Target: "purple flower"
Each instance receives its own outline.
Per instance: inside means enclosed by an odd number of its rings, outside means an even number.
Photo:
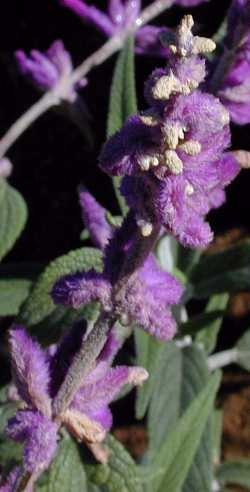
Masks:
[[[177,303],[180,299],[183,290],[180,284],[170,275],[159,268],[153,255],[149,256],[143,265],[129,281],[125,289],[114,295],[113,288],[117,280],[125,258],[129,254],[129,250],[133,244],[133,237],[137,227],[134,216],[130,214],[121,228],[117,229],[112,239],[108,244],[105,253],[105,266],[103,275],[93,271],[62,277],[55,285],[52,292],[52,296],[55,303],[70,306],[77,308],[94,300],[100,301],[104,310],[113,312],[123,323],[136,323],[149,333],[160,339],[165,340],[173,338],[176,331],[176,325],[170,311],[170,306]]]
[[[219,97],[228,110],[230,114],[232,121],[237,124],[242,125],[250,123],[250,4],[249,0],[235,0],[232,5],[229,15],[229,19],[228,36],[226,41],[229,48],[233,51],[234,55],[218,92]]]
[[[107,244],[113,233],[113,228],[107,223],[106,216],[107,211],[98,203],[95,199],[84,187],[80,187],[79,194],[79,199],[81,207],[82,214],[82,218],[85,226],[88,231],[93,242],[99,249],[104,249]]]
[[[147,373],[143,368],[122,366],[113,368],[110,367],[120,346],[114,330],[110,334],[108,339],[92,370],[84,380],[69,408],[55,420],[51,413],[52,402],[82,341],[83,333],[82,327],[76,325],[56,349],[50,350],[43,350],[27,335],[21,326],[11,330],[10,342],[13,377],[20,398],[23,402],[23,409],[17,411],[15,417],[10,420],[7,427],[7,433],[9,437],[18,442],[25,442],[24,448],[23,465],[24,471],[36,480],[43,471],[48,468],[56,453],[59,427],[63,424],[79,440],[84,440],[90,443],[101,442],[112,425],[112,415],[108,406],[124,385],[128,384],[139,385],[148,377]],[[7,483],[14,480],[11,474]]]
[[[82,0],[60,0],[61,5],[65,6],[71,10],[83,20],[84,22],[94,26],[107,37],[112,37],[136,22],[140,16],[141,4],[141,0],[109,0],[107,14],[92,5],[89,5]],[[167,32],[167,29],[155,26],[148,25],[142,27],[135,32],[135,48],[137,53],[145,55],[165,57],[168,55],[168,50],[161,45],[160,38],[161,32]]]
[[[18,442],[25,442],[24,453],[24,470],[37,478],[49,465],[56,453],[58,424],[51,420],[51,399],[49,393],[49,365],[46,352],[42,351],[36,342],[35,342],[27,335],[22,327],[17,327],[11,331],[11,335],[10,340],[12,369],[14,382],[17,388],[20,397],[24,403],[25,409],[17,412],[16,416],[9,421],[7,429],[8,436]]]
[[[139,115],[129,118],[122,129],[105,144],[100,157],[100,164],[103,170],[112,175],[124,176],[121,191],[135,214],[143,235],[149,235],[154,224],[161,224],[185,246],[196,247],[204,247],[210,242],[213,236],[209,226],[204,220],[205,215],[213,208],[219,207],[225,200],[224,188],[238,174],[239,168],[234,157],[224,152],[230,144],[229,116],[227,111],[216,97],[196,90],[205,77],[205,62],[197,55],[214,49],[214,43],[207,39],[192,35],[193,18],[185,15],[177,31],[175,43],[168,46],[172,54],[166,69],[157,69],[150,77],[145,86],[145,96],[151,107]]]
[[[62,41],[55,41],[48,50],[47,52],[43,53],[33,49],[28,57],[21,49],[16,52],[16,57],[21,73],[27,77],[37,88],[43,91],[60,89],[59,98],[65,100],[72,102],[76,99],[76,88],[85,86],[87,82],[85,78],[75,86],[71,85],[70,87],[65,82],[71,74],[73,70],[72,62],[70,54],[65,49]]]

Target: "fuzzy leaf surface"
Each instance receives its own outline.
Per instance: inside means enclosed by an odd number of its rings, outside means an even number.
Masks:
[[[80,248],[58,258],[49,264],[49,265],[40,276],[34,286],[30,295],[24,305],[21,311],[19,321],[28,327],[31,327],[41,322],[50,315],[54,314],[56,307],[50,295],[50,293],[55,282],[61,277],[66,275],[88,270],[94,268],[100,272],[102,268],[102,259],[101,252],[94,248]]]
[[[122,445],[111,435],[109,435],[105,443],[106,447],[109,452],[109,459],[107,464],[95,465],[89,465],[87,468],[88,479],[96,485],[106,492],[143,492],[143,489],[140,477],[139,469],[132,458]]]
[[[149,447],[148,460],[150,463],[167,440],[168,436],[172,429],[178,425],[179,420],[190,405],[198,396],[209,380],[209,374],[206,360],[205,353],[195,345],[186,347],[181,349],[173,342],[167,344],[161,358],[160,370],[158,368],[158,375],[154,384],[154,392],[150,403],[148,423],[149,427]],[[192,492],[200,491],[209,492],[212,478],[212,463],[211,424],[209,421],[204,427],[200,446],[196,449],[195,456],[184,485],[184,491],[188,492],[192,490]]]
[[[11,250],[24,228],[27,218],[27,206],[21,194],[14,188],[8,184],[6,180],[0,178],[0,262],[7,253]]]
[[[65,436],[59,444],[57,454],[48,471],[41,479],[40,484],[37,488],[38,492],[88,492],[86,475],[77,444],[71,437]]]
[[[24,279],[17,279],[12,279],[0,280],[0,316],[6,316],[17,315],[22,304],[28,296],[32,283],[30,280]]]

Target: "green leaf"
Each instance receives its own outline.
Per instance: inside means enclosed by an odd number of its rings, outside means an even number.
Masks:
[[[177,251],[177,265],[178,269],[182,271],[186,276],[189,276],[191,272],[195,265],[199,262],[202,252],[201,250],[197,249],[193,250],[182,246],[182,245],[178,244]]]
[[[114,72],[111,88],[109,104],[109,110],[107,128],[107,137],[111,136],[122,127],[126,119],[137,112],[136,92],[135,81],[134,58],[134,43],[133,38],[128,38],[128,39],[123,49],[118,56]],[[114,177],[113,181],[115,192],[121,209],[124,215],[128,209],[125,202],[119,191],[120,181],[120,177]]]
[[[163,235],[159,240],[157,244],[156,251],[156,255],[158,260],[160,264],[163,269],[171,273],[176,266],[177,262],[177,258],[178,244],[176,240],[175,239],[168,235]]]
[[[179,492],[184,483],[197,451],[210,414],[212,410],[215,397],[220,381],[220,373],[215,373],[209,380],[205,387],[193,401],[172,431],[170,431],[167,437],[159,449],[153,461],[154,466],[160,468],[165,467],[165,472],[164,476],[156,477],[154,481],[154,487],[157,492]],[[202,491],[206,489],[202,487],[196,490]],[[197,486],[194,481],[193,486]],[[191,490],[195,490],[193,487]]]
[[[250,287],[250,241],[247,241],[242,244],[235,246],[229,248],[225,251],[209,255],[203,256],[198,264],[193,269],[190,276],[190,281],[192,285],[192,296],[198,299],[209,297],[211,294],[222,293],[231,293],[249,289]]]
[[[244,334],[238,341],[236,345],[237,353],[237,364],[238,364],[242,367],[248,371],[250,371],[250,330],[247,330]]]
[[[0,280],[0,316],[4,316],[17,315],[22,304],[28,296],[32,283],[30,280],[22,279],[9,279],[5,280]]]
[[[137,365],[145,368],[149,372],[149,377],[142,386],[137,389],[136,408],[136,417],[139,419],[143,418],[147,410],[158,376],[158,370],[160,367],[162,354],[165,352],[165,344],[150,336],[141,329],[135,329],[134,334],[135,334],[135,338],[137,357]]]
[[[96,485],[101,486],[105,486],[104,490],[108,492],[143,492],[139,470],[132,458],[121,444],[113,436],[109,435],[106,441],[106,447],[109,453],[109,459],[107,464],[99,465],[90,465],[86,468],[88,479]]]
[[[184,413],[191,403],[202,390],[206,384],[209,378],[209,374],[206,359],[204,352],[194,345],[181,349],[173,342],[167,344],[161,358],[160,368],[158,368],[158,375],[154,384],[154,390],[149,409],[148,428],[149,426],[149,446],[148,461],[154,461],[154,457],[164,444],[169,433],[174,428],[178,425],[178,420]],[[185,492],[189,491],[196,492],[209,492],[212,478],[212,457],[211,434],[210,422],[205,428],[201,443],[190,471],[185,484]]]
[[[0,261],[11,250],[22,231],[25,225],[27,218],[27,209],[26,204],[20,193],[8,184],[4,179],[0,179]]]
[[[38,492],[87,492],[87,481],[85,472],[77,444],[72,438],[67,435],[63,438],[59,444],[57,454],[47,473],[43,475],[37,488]]]
[[[218,318],[211,322],[206,324],[199,332],[196,337],[196,342],[202,344],[207,354],[210,354],[215,348],[219,331],[223,320],[223,315],[218,317]],[[226,308],[229,298],[228,294],[217,294],[219,295],[212,296],[209,301],[206,308],[206,313],[211,313],[221,310],[222,314]]]
[[[203,329],[205,325],[206,326],[211,324],[219,319],[223,316],[225,312],[222,310],[214,310],[216,311],[205,312],[201,313],[190,318],[186,321],[181,323],[180,326],[181,334],[185,336],[186,335],[191,335],[193,336],[199,333],[199,331]]]
[[[218,467],[216,473],[217,479],[222,485],[227,484],[235,484],[239,485],[243,487],[250,487],[250,460],[243,460],[241,461],[229,461],[222,464]]]
[[[20,314],[19,321],[28,327],[32,327],[45,320],[50,316],[54,315],[58,311],[50,295],[50,293],[55,282],[61,277],[66,275],[88,270],[94,268],[98,271],[102,271],[102,259],[101,252],[94,248],[80,248],[58,258],[51,263],[40,276],[34,286],[30,295],[24,304]],[[65,314],[68,310],[60,306],[59,308],[59,312]]]

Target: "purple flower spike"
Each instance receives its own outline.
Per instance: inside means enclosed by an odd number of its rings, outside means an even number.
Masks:
[[[82,213],[82,218],[85,226],[89,232],[92,240],[94,244],[98,247],[103,250],[107,244],[113,233],[113,229],[108,223],[106,219],[106,211],[95,199],[84,187],[81,187],[79,191],[79,199],[81,207]]]
[[[8,423],[7,434],[13,440],[24,444],[22,473],[29,474],[31,485],[37,480],[42,472],[48,468],[56,453],[59,427],[63,424],[77,439],[90,443],[99,443],[104,439],[107,431],[112,426],[112,415],[108,406],[124,385],[129,384],[135,385],[140,384],[148,377],[147,372],[142,368],[119,367],[111,368],[114,357],[120,347],[120,343],[113,328],[101,353],[93,365],[91,372],[83,379],[82,384],[70,407],[59,415],[53,416],[47,412],[46,404],[41,405],[42,399],[46,403],[56,397],[58,391],[79,348],[83,341],[85,335],[80,324],[76,324],[58,347],[44,351],[24,333],[24,330],[18,327],[11,331],[11,352],[14,382],[17,386],[19,391],[19,397],[23,398],[24,405]],[[12,486],[18,478],[19,469],[13,471],[1,488],[2,492],[11,492]],[[47,360],[49,365],[49,374],[47,368]]]
[[[7,433],[9,437],[18,442],[25,442],[24,455],[24,464],[25,470],[37,477],[45,470],[46,470],[55,456],[57,445],[57,438],[58,424],[53,422],[43,415],[36,411],[25,410],[23,411],[18,411],[15,417],[8,422]]]
[[[16,57],[21,73],[29,79],[33,84],[35,86],[42,91],[51,90],[63,85],[64,81],[71,73],[73,69],[72,62],[70,55],[65,49],[62,41],[55,41],[51,46],[46,53],[42,53],[36,50],[32,50],[29,57],[21,50],[16,51]],[[77,86],[65,87],[65,92],[62,96],[62,89],[60,92],[60,98],[71,102],[76,99],[76,90],[79,86],[83,87],[88,82],[84,78]]]
[[[225,200],[224,189],[234,178],[240,169],[235,159],[230,157],[230,166],[225,153],[230,144],[229,113],[218,99],[197,89],[205,76],[205,61],[199,56],[204,53],[213,51],[215,47],[214,41],[192,35],[193,20],[191,15],[184,17],[168,47],[170,54],[167,68],[155,70],[145,85],[145,95],[150,108],[139,115],[129,118],[122,129],[105,144],[100,156],[100,164],[102,169],[111,175],[124,176],[121,187],[121,191],[129,206],[134,212],[137,223],[143,236],[150,235],[154,225],[161,225],[184,245],[195,248],[204,247],[212,240],[213,234],[205,220],[206,215],[211,209],[221,205]],[[222,178],[226,171],[226,179]]]
[[[12,360],[12,372],[20,397],[24,400],[27,405],[33,406],[49,417],[51,410],[51,402],[48,394],[49,380],[49,368],[45,353],[41,349],[37,343],[30,338],[22,327],[17,327],[11,330],[10,335],[10,341]]]
[[[61,278],[55,285],[52,291],[52,296],[55,303],[73,307],[73,308],[77,309],[81,306],[94,301],[101,301],[104,306],[109,310],[110,285],[108,281],[106,280],[99,274],[93,270],[91,271],[68,276]]]

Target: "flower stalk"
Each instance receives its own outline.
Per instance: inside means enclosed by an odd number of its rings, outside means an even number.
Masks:
[[[50,109],[59,104],[65,93],[71,87],[78,82],[94,68],[100,65],[115,53],[121,49],[126,39],[138,29],[173,5],[174,0],[157,0],[145,8],[135,23],[111,38],[100,48],[86,59],[66,78],[62,82],[58,87],[47,92],[30,108],[19,118],[15,122],[0,140],[0,158],[4,157],[10,148],[14,143],[36,120]]]

